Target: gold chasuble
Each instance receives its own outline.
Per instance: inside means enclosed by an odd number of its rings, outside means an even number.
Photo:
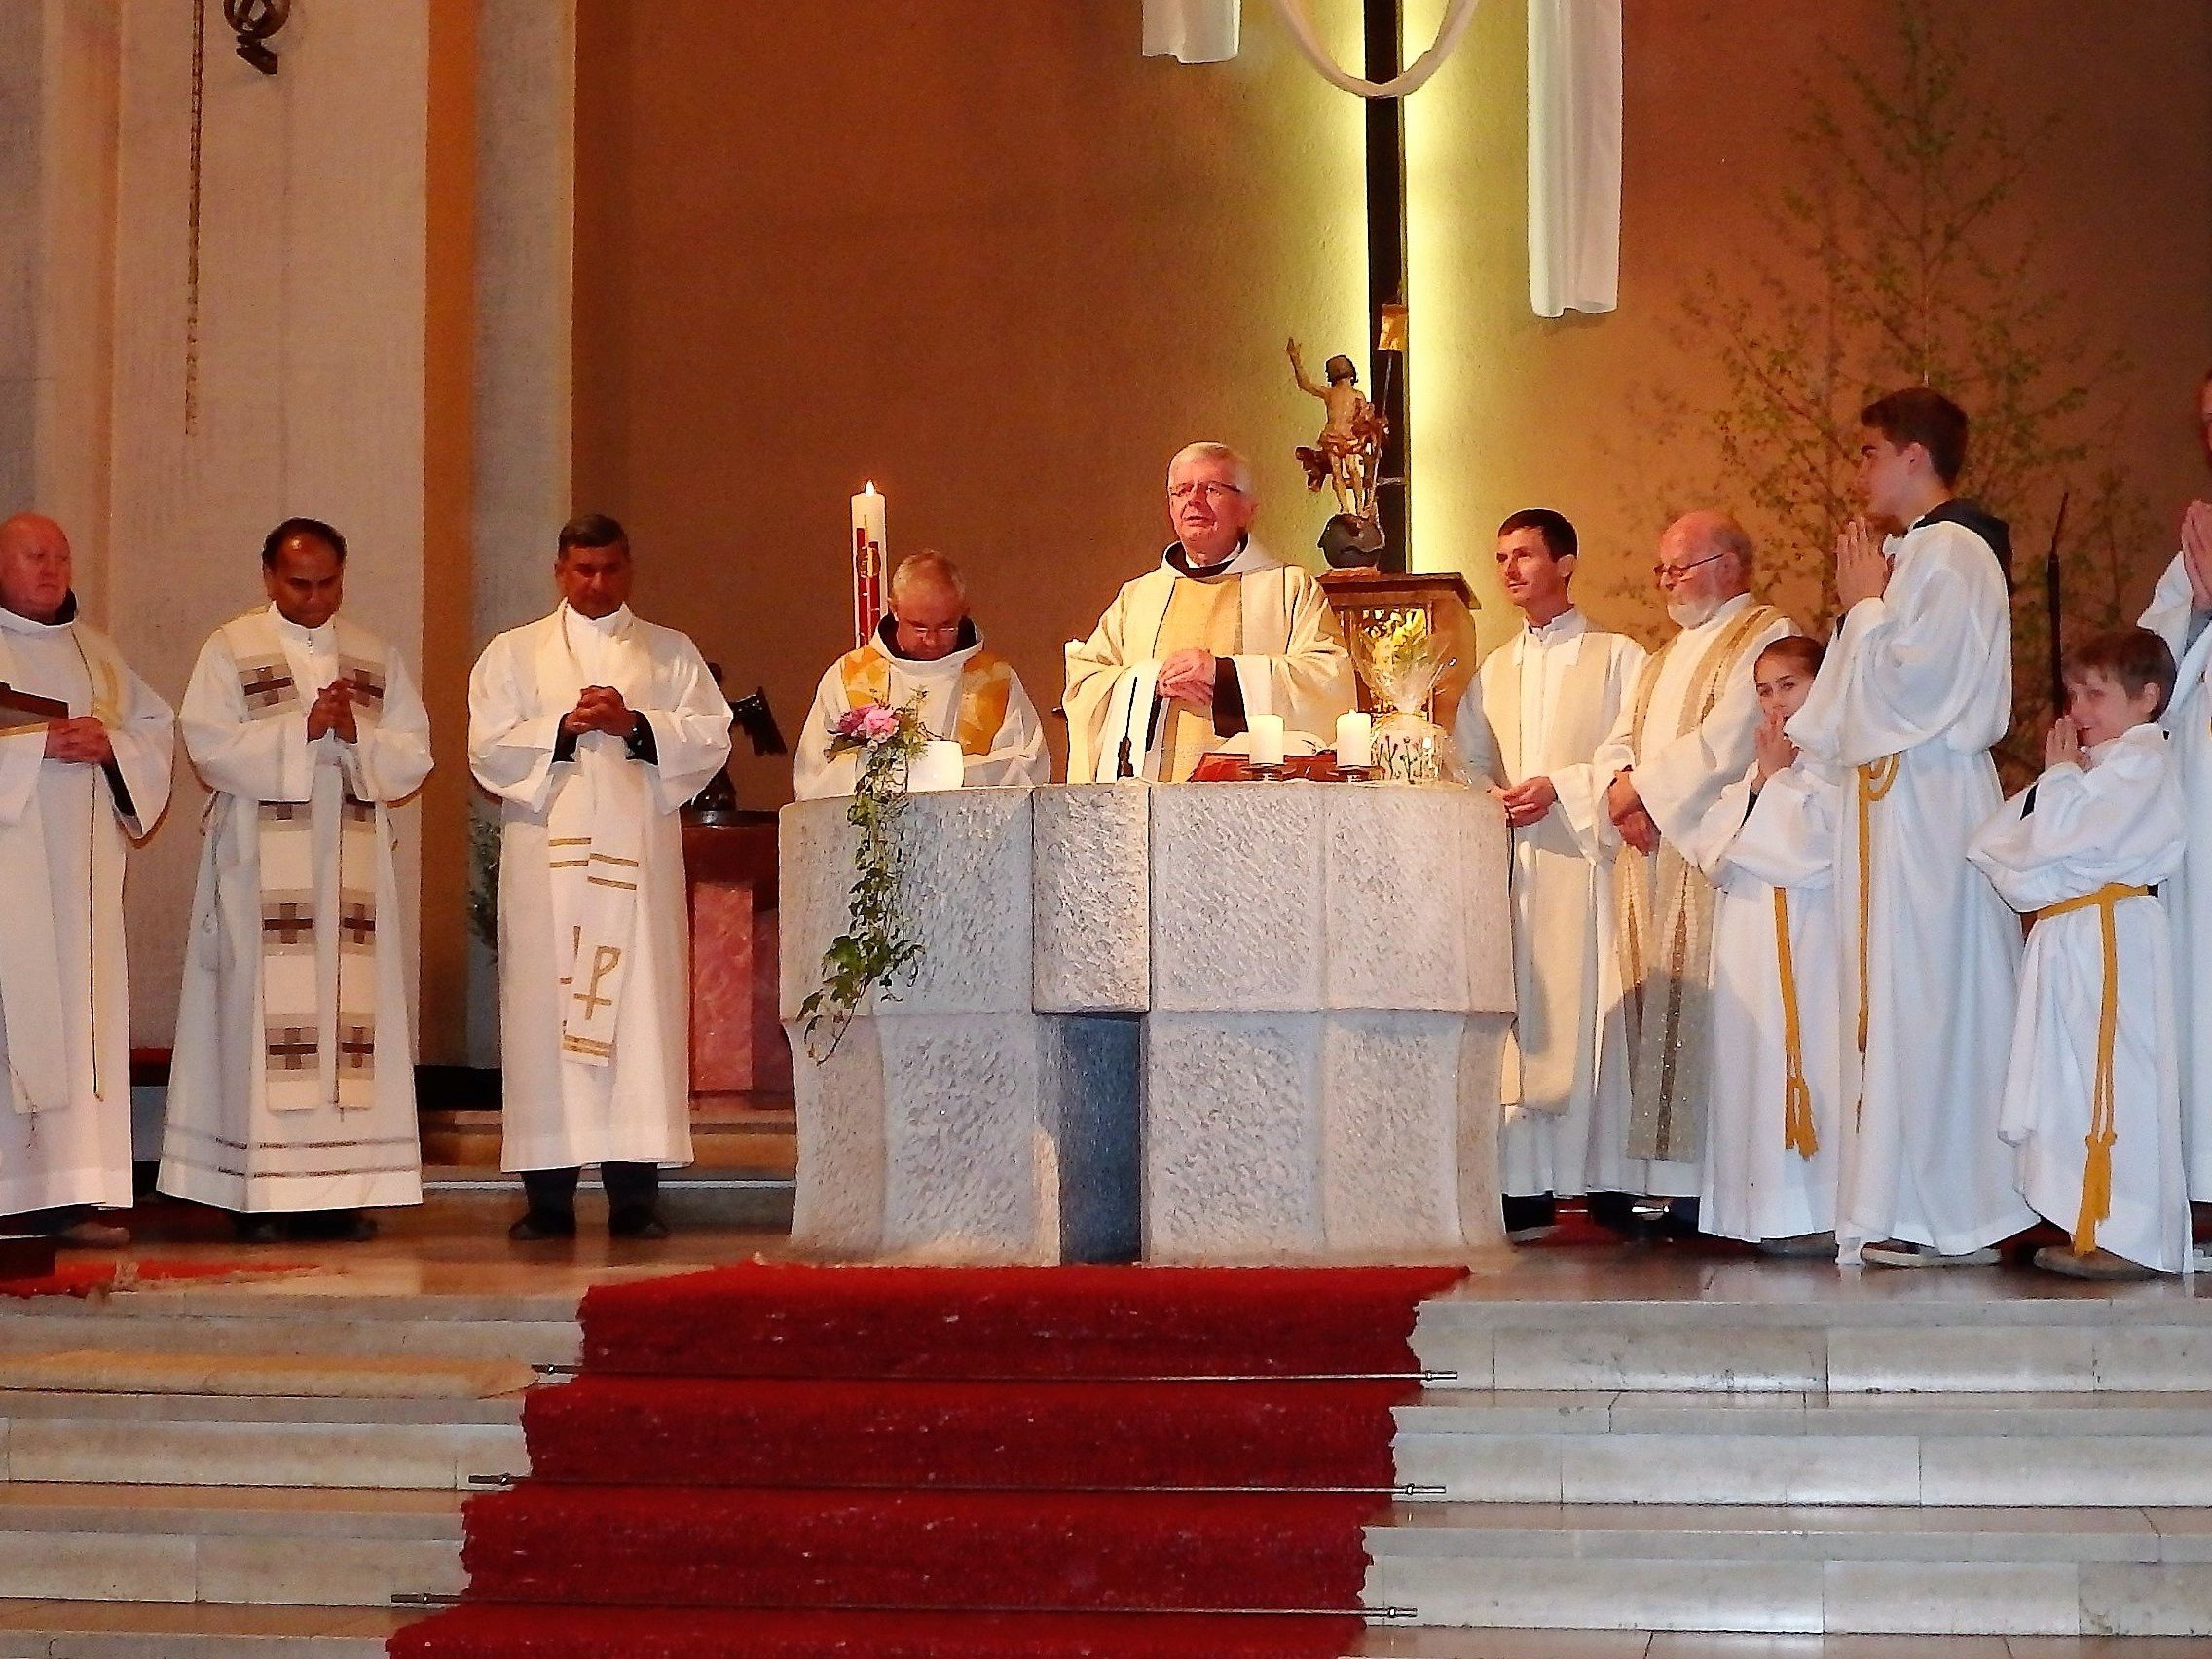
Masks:
[[[992,652],[977,647],[958,669],[955,717],[941,735],[958,741],[965,756],[976,756],[990,755],[1006,721],[1015,682],[1012,665]],[[837,667],[849,708],[891,703],[891,663],[873,643],[846,654]]]
[[[1700,1157],[1709,1065],[1711,957],[1715,889],[1668,838],[1651,857],[1624,844],[1614,864],[1614,893],[1632,1082],[1628,1154],[1641,1160],[1687,1161]],[[1769,606],[1749,605],[1708,645],[1694,671],[1674,735],[1689,734],[1712,714],[1741,658],[1781,615]],[[1646,661],[1630,704],[1630,742],[1637,756],[1643,752],[1653,698],[1665,665],[1683,640],[1679,635]]]
[[[1185,648],[1202,648],[1217,657],[1233,657],[1243,652],[1242,576],[1223,574],[1209,578],[1185,577],[1173,584],[1155,651],[1161,660]],[[1218,743],[1211,712],[1176,700],[1162,703],[1161,779],[1171,782],[1188,781],[1199,758]]]

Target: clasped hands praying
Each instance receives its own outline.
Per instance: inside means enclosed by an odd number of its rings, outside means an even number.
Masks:
[[[1155,683],[1156,695],[1201,708],[1211,708],[1214,700],[1218,658],[1202,648],[1192,647],[1174,651],[1161,660]]]
[[[562,730],[575,737],[595,731],[617,737],[626,737],[636,728],[637,715],[627,707],[619,691],[608,686],[587,686],[582,689],[575,707],[561,718]]]
[[[88,715],[48,721],[44,754],[47,758],[58,761],[93,765],[106,765],[114,760],[114,752],[107,728],[96,717]]]
[[[329,683],[317,694],[307,714],[307,737],[312,742],[333,731],[344,743],[352,744],[359,739],[354,708],[357,693],[352,680],[342,676]]]

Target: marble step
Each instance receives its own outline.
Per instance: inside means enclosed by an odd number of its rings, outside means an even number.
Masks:
[[[1970,1273],[1900,1274],[1837,1289],[1834,1269],[1811,1296],[1793,1300],[1788,1264],[1763,1264],[1773,1280],[1743,1279],[1708,1288],[1707,1299],[1539,1300],[1453,1295],[1423,1304],[1412,1342],[1422,1366],[1441,1375],[1435,1386],[1524,1391],[2121,1392],[2189,1390],[2212,1378],[2212,1304],[2177,1281],[2074,1294],[1991,1296],[1987,1284],[1962,1282]]]
[[[519,1395],[492,1400],[375,1400],[0,1391],[0,1469],[10,1485],[55,1483],[131,1483],[152,1486],[409,1489],[451,1492],[472,1490],[474,1477],[524,1473],[528,1467]]]
[[[795,1191],[794,1177],[780,1171],[701,1165],[662,1171],[660,1190],[661,1212],[672,1227],[723,1227],[788,1232]],[[520,1178],[488,1166],[443,1165],[424,1169],[425,1198],[464,1206],[464,1213],[487,1212],[486,1226],[501,1226],[524,1209],[524,1196]],[[585,1226],[598,1226],[602,1220],[603,1187],[595,1171],[587,1170],[579,1183],[579,1216]]]
[[[371,1605],[323,1607],[42,1600],[0,1602],[0,1659],[381,1659],[388,1634],[418,1614]]]
[[[1380,1627],[1371,1629],[1351,1659],[2206,1659],[2206,1643],[2194,1639],[2020,1636],[1771,1635],[1691,1632],[1494,1630]]]
[[[466,1295],[349,1294],[333,1286],[328,1292],[233,1286],[148,1288],[100,1298],[45,1297],[0,1309],[0,1350],[15,1352],[88,1348],[344,1356],[510,1357],[532,1364],[573,1364],[581,1346],[575,1294]]]
[[[2112,1508],[1914,1508],[1434,1504],[1399,1506],[1369,1532],[1368,1604],[1410,1609],[1421,1625],[1769,1633],[1832,1633],[2212,1636],[2212,1511]]]
[[[388,1605],[392,1595],[413,1592],[455,1593],[462,1585],[461,1493],[313,1489],[168,1488],[85,1484],[0,1486],[0,1598],[115,1603],[211,1603],[354,1607]]]
[[[1396,1411],[1397,1477],[1454,1501],[1529,1503],[2188,1506],[2212,1504],[2212,1392],[1973,1394],[1480,1392],[1433,1389]]]

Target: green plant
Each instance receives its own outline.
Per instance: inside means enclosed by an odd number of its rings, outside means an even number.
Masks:
[[[467,901],[468,918],[474,935],[496,960],[498,951],[498,900],[501,847],[501,828],[498,822],[472,810],[468,828],[471,878]]]

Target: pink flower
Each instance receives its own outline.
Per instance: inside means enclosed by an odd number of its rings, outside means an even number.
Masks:
[[[857,727],[858,735],[866,742],[871,745],[885,741],[896,735],[901,724],[897,711],[880,704],[870,704],[856,712],[859,718]]]
[[[850,709],[836,718],[830,730],[835,737],[847,739],[857,739],[862,737],[866,717],[876,705],[866,705]]]

